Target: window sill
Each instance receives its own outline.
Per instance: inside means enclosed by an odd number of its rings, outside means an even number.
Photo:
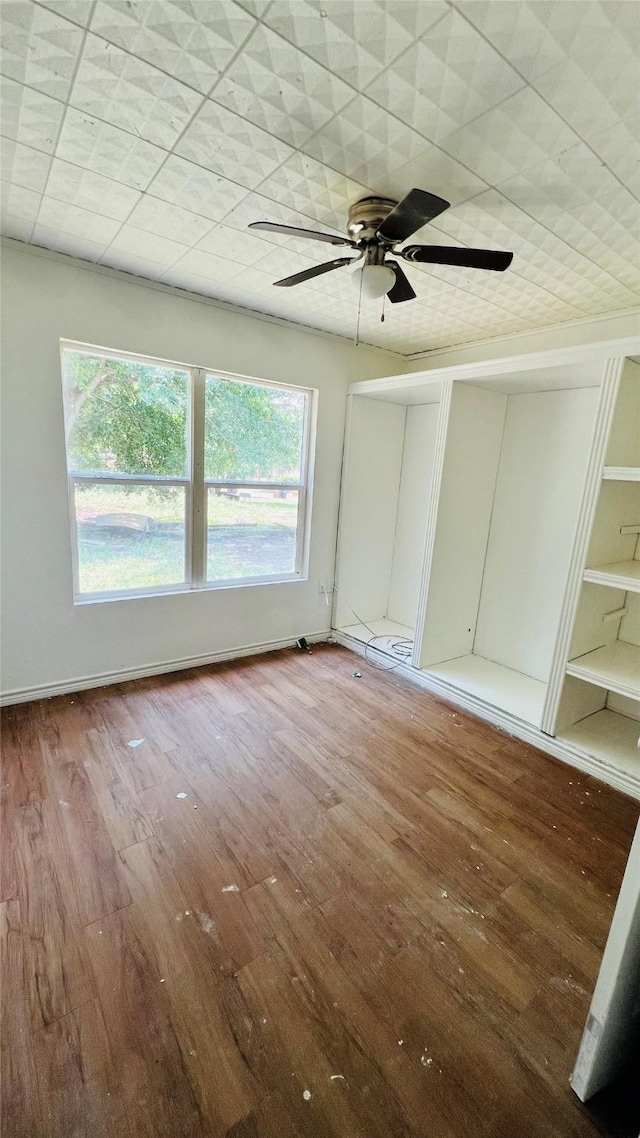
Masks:
[[[195,585],[182,584],[174,587],[154,588],[143,591],[137,590],[95,594],[79,594],[74,597],[74,606],[82,606],[107,603],[118,601],[130,601],[215,592],[262,586],[271,586],[284,584],[303,583],[309,580],[308,575],[292,574],[291,575],[212,582]]]

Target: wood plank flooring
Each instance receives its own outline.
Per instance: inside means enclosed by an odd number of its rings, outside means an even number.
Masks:
[[[623,1134],[572,1096],[568,1083],[638,813],[638,804],[334,646],[325,645],[307,654],[288,651],[10,708],[4,711],[3,850],[1,882],[3,1138],[548,1138]]]

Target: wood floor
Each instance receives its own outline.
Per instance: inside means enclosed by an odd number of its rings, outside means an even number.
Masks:
[[[307,1138],[467,1138],[573,1138],[609,1132],[571,1093],[568,1082],[638,813],[638,804],[329,644],[306,654],[290,651],[19,706],[4,714],[2,921],[3,1035],[3,1138]]]

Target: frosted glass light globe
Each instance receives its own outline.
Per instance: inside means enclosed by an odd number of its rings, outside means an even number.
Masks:
[[[369,300],[381,297],[392,288],[396,281],[395,273],[389,266],[381,265],[365,265],[359,272],[353,275],[359,287],[362,282],[362,295]]]

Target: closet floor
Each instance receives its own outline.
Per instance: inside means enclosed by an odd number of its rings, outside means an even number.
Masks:
[[[418,1138],[568,1138],[628,1132],[577,1101],[568,1084],[637,817],[638,804],[336,646],[322,645],[308,654],[286,651],[19,706],[3,712],[2,998],[3,1138],[143,1138]]]

